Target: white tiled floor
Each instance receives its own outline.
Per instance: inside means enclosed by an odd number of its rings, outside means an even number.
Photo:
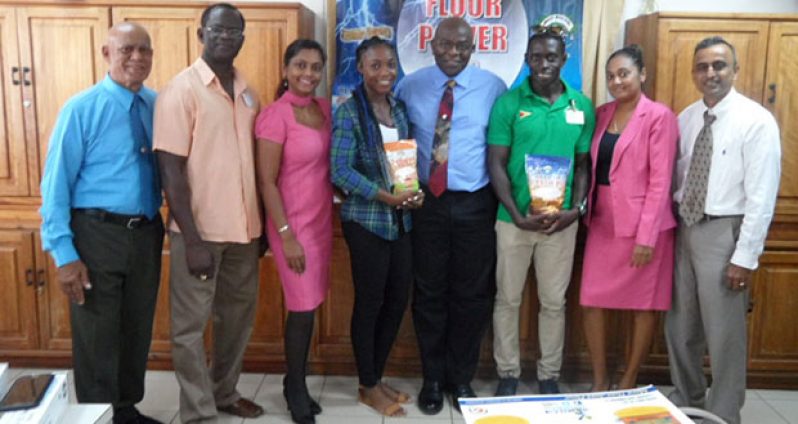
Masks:
[[[383,424],[464,423],[461,415],[452,408],[448,398],[441,413],[434,416],[424,416],[414,404],[406,405],[407,418],[384,418],[369,408],[358,403],[356,399],[357,378],[350,376],[310,376],[307,381],[311,395],[318,399],[324,411],[317,418],[317,424]],[[266,409],[267,415],[254,420],[245,420],[225,414],[220,414],[220,424],[291,423],[282,394],[282,376],[271,374],[242,374],[237,388],[243,396],[254,400]],[[748,390],[742,415],[744,424],[798,424],[798,391],[760,390]],[[166,423],[180,423],[177,413],[178,405],[178,383],[172,371],[148,371],[146,378],[145,399],[137,406],[141,412]],[[390,384],[415,396],[421,385],[421,379],[386,378]],[[491,396],[495,387],[495,380],[475,380],[472,385],[479,396]],[[588,384],[561,384],[562,391],[573,392],[588,390]],[[519,387],[519,393],[536,393],[536,384],[522,382]],[[11,369],[12,376],[24,373],[39,373],[54,370],[32,369]],[[75,402],[74,389],[70,388],[71,401]],[[663,388],[663,392],[667,393],[671,389]]]

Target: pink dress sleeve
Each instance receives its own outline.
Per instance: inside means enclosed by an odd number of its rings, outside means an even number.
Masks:
[[[256,120],[255,127],[255,134],[257,139],[262,140],[268,140],[280,144],[284,144],[287,136],[287,127],[285,119],[284,108],[278,102],[274,102],[260,112]]]

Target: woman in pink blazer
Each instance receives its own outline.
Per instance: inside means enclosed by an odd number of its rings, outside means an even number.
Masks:
[[[671,302],[675,218],[671,207],[671,180],[678,140],[677,118],[667,106],[648,99],[640,90],[645,78],[642,54],[638,46],[629,46],[613,53],[606,64],[607,86],[615,100],[598,108],[596,126],[591,149],[593,176],[585,221],[588,226],[581,285],[580,303],[583,307],[584,328],[593,368],[593,391],[607,390],[611,385],[606,366],[606,312],[612,309],[633,311],[634,319],[631,348],[623,376],[618,383],[619,390],[635,387],[638,371],[648,352],[655,329],[657,311],[669,310]]]

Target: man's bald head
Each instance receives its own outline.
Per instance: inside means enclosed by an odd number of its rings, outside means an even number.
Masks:
[[[150,73],[152,65],[152,58],[153,52],[149,35],[144,27],[134,22],[123,22],[115,25],[109,29],[106,42],[102,49],[103,56],[109,65],[109,76],[117,83],[134,92],[139,90]]]
[[[460,17],[450,17],[441,20],[436,28],[435,37],[438,37],[440,31],[468,32],[468,34],[472,34],[471,27],[469,23],[464,19]]]
[[[473,41],[473,36],[470,24],[461,18],[452,17],[444,19],[440,22],[436,30],[432,43],[433,54],[437,65],[447,76],[453,77],[460,73],[467,66],[474,48]]]

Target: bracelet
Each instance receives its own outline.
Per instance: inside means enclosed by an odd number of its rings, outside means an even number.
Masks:
[[[289,223],[288,225],[287,223],[279,228],[278,229],[277,231],[280,235],[281,234],[289,230],[290,228]]]

